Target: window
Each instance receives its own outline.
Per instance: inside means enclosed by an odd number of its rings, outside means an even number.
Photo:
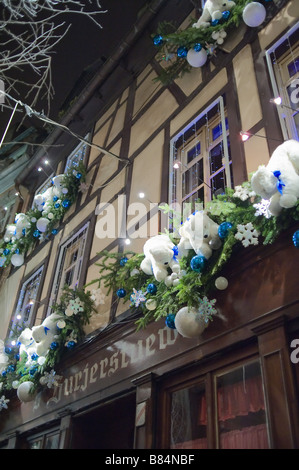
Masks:
[[[66,165],[64,171],[65,174],[68,170],[68,169],[79,164],[80,161],[84,162],[85,158],[86,158],[88,145],[84,142],[80,142],[80,143],[69,156],[67,159]],[[84,140],[88,141],[89,135],[86,135]]]
[[[171,162],[170,175],[171,179],[169,199],[171,203],[179,203],[181,206],[190,202],[193,211],[195,203],[199,200],[203,203],[211,200],[212,196],[224,192],[225,187],[232,187],[232,182],[231,163],[228,122],[225,111],[223,98],[221,97],[205,110],[171,141]]]
[[[40,287],[42,274],[44,266],[41,266],[38,270],[33,273],[23,284],[20,293],[13,323],[12,328],[16,327],[18,325],[25,324],[29,326],[34,323],[34,317],[36,310],[36,302],[39,297],[40,293]]]
[[[290,139],[299,139],[299,49],[299,22],[292,28],[266,52],[267,63],[273,90],[274,98],[281,97],[281,105],[277,106],[277,109],[281,125],[283,134],[285,140]]]
[[[252,360],[231,368],[212,372],[208,371],[200,376],[196,376],[184,383],[175,383],[175,379],[169,380],[160,394],[161,408],[169,411],[161,420],[161,443],[163,448],[182,449],[206,449],[210,448],[225,449],[264,449],[269,448],[268,430],[261,370],[259,360]]]
[[[28,438],[28,444],[30,449],[58,449],[59,447],[59,443],[60,433],[58,429],[57,430],[49,432],[42,434],[35,435]]]
[[[66,284],[73,289],[78,285],[82,269],[83,260],[88,231],[89,222],[80,229],[80,230],[61,246],[54,281],[50,303],[50,305],[55,302],[59,301],[62,289]]]

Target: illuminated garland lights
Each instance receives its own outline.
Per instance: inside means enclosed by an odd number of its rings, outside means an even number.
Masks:
[[[221,18],[213,20],[200,26],[192,19],[187,29],[183,30],[177,30],[173,24],[167,22],[161,23],[152,39],[154,44],[159,50],[158,57],[163,69],[159,74],[156,80],[161,81],[163,85],[168,85],[177,78],[192,70],[192,67],[200,67],[204,65],[208,59],[216,55],[218,48],[222,46],[234,30],[243,22],[250,27],[258,27],[263,23],[266,17],[266,10],[261,1],[266,4],[273,0],[262,0],[258,2],[251,0],[235,0],[235,5],[229,10],[221,11]]]

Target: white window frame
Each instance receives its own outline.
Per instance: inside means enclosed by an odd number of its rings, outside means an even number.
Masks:
[[[23,283],[19,294],[18,301],[13,321],[12,322],[12,327],[13,329],[16,325],[24,323],[24,319],[25,313],[24,309],[31,303],[27,302],[25,306],[24,303],[26,301],[26,295],[28,291],[28,287],[33,284],[33,283],[37,278],[38,282],[37,287],[35,291],[35,296],[30,296],[30,300],[33,301],[28,318],[25,322],[28,326],[32,323],[33,315],[36,310],[34,306],[39,296],[40,290],[39,286],[43,271],[45,265],[43,265],[39,268]],[[20,316],[20,318],[16,317]]]
[[[294,26],[268,49],[265,51],[265,55],[268,69],[273,92],[273,97],[275,98],[281,95],[275,74],[271,56],[279,46],[285,42],[289,38],[298,30],[299,26],[299,21]],[[291,138],[298,140],[298,136],[294,121],[293,119],[290,119],[290,110],[288,110],[289,103],[285,103],[285,102],[282,96],[283,101],[281,106],[276,106],[280,123],[284,140],[288,140]]]
[[[71,248],[75,245],[78,240],[82,239],[82,243],[83,244],[79,243],[79,248],[80,252],[77,259],[71,266],[74,270],[73,278],[72,282],[69,286],[73,289],[77,286],[81,276],[85,249],[86,249],[86,244],[90,222],[88,222],[71,237],[62,244],[60,248],[51,294],[50,298],[48,314],[52,313],[51,312],[51,306],[56,302],[58,302],[63,288],[65,284],[65,274],[69,271],[70,265],[66,270],[65,263],[67,258],[67,254],[71,252]]]
[[[71,153],[68,157],[66,163],[64,170],[64,173],[67,173],[68,169],[71,167],[79,152],[83,155],[78,158],[78,161],[82,161],[84,163],[86,158],[88,145],[84,142],[80,142],[78,145]],[[87,134],[83,140],[88,141],[90,134]]]
[[[175,150],[174,150],[176,141],[191,127],[203,117],[212,109],[217,106],[219,107],[220,115],[220,120],[222,128],[223,156],[224,168],[226,179],[226,187],[231,188],[232,184],[231,180],[230,167],[229,153],[228,146],[228,139],[227,141],[228,133],[226,127],[226,120],[224,101],[222,96],[219,96],[194,119],[183,129],[171,139],[170,144],[170,150],[169,173],[170,177],[169,188],[169,192],[168,199],[170,204],[174,203],[174,192],[173,188],[174,182],[177,177],[176,171],[173,167],[175,160]]]

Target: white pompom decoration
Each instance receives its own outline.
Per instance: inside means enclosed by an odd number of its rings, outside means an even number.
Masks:
[[[18,254],[16,253],[12,255],[11,260],[11,264],[16,267],[23,265],[24,261],[24,256],[22,254]]]
[[[184,337],[188,338],[192,338],[200,336],[203,332],[207,326],[206,322],[203,315],[197,310],[193,308],[184,307],[178,311],[175,317],[175,326],[179,334],[180,334]]]
[[[243,20],[247,26],[252,27],[257,27],[261,25],[264,21],[266,17],[266,10],[264,6],[260,3],[258,2],[252,2],[245,7],[243,11]]]
[[[33,393],[30,393],[30,391],[33,385],[34,385],[33,382],[29,381],[27,381],[20,384],[17,389],[17,395],[20,401],[25,402],[29,402],[33,400],[35,396],[34,395]]]
[[[224,277],[220,276],[222,277],[218,277],[215,281],[215,285],[218,290],[225,290],[228,286],[228,280]]]
[[[37,220],[36,225],[37,229],[41,232],[46,232],[48,224],[49,224],[49,220],[46,218],[41,218]]]
[[[190,49],[187,54],[187,56],[186,58],[189,64],[193,67],[200,67],[204,65],[207,61],[207,53],[205,49],[202,49],[199,51],[198,52],[193,49]]]

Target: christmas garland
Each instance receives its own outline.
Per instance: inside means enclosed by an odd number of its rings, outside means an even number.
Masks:
[[[155,34],[151,37],[158,50],[157,60],[161,63],[163,70],[159,74],[156,80],[161,81],[163,85],[168,85],[176,79],[191,71],[193,67],[199,67],[204,65],[208,59],[216,55],[218,48],[222,46],[236,28],[243,22],[249,26],[254,27],[259,26],[265,20],[266,14],[266,9],[262,3],[268,4],[273,0],[261,0],[257,2],[253,0],[235,0],[235,5],[229,10],[227,9],[221,12],[221,18],[213,20],[200,26],[195,19],[191,19],[189,26],[184,30],[177,29],[172,23],[166,22],[160,23]],[[248,14],[249,7],[252,11]]]
[[[256,245],[261,242],[265,245],[272,244],[281,232],[289,227],[295,221],[299,221],[299,202],[292,209],[282,209],[280,216],[274,216],[269,213],[268,208],[269,202],[254,194],[248,181],[233,189],[226,189],[225,194],[219,195],[206,205],[205,211],[209,218],[219,225],[218,233],[221,240],[221,246],[214,250],[210,259],[204,260],[191,249],[187,256],[183,256],[178,260],[180,268],[179,273],[173,272],[168,268],[168,275],[164,282],[157,282],[154,275],[147,275],[140,267],[145,254],[135,254],[131,252],[119,253],[112,253],[105,251],[98,254],[102,257],[98,263],[100,276],[88,285],[97,283],[99,287],[103,286],[115,295],[121,301],[128,302],[128,307],[133,314],[139,314],[136,324],[137,329],[144,328],[151,322],[164,318],[167,326],[176,328],[175,321],[178,311],[187,308],[203,317],[206,327],[217,312],[214,299],[209,299],[211,292],[215,292],[215,287],[224,290],[227,286],[227,280],[221,276],[221,270],[236,252],[249,246]],[[167,204],[160,208],[178,223],[177,215]],[[296,247],[299,241],[299,231],[294,234],[293,240]],[[168,234],[171,239],[173,234]],[[172,239],[175,244],[177,239]]]
[[[40,204],[34,204],[33,207],[24,214],[16,214],[15,223],[7,225],[3,239],[0,240],[0,267],[4,268],[10,265],[19,266],[23,264],[25,255],[36,246],[37,242],[46,240],[49,236],[57,234],[59,223],[65,214],[78,197],[78,192],[84,189],[86,174],[86,170],[82,161],[68,169],[67,173],[61,176],[59,180],[59,189],[56,188],[49,200],[43,201],[44,194],[38,195],[40,199]],[[54,185],[50,189],[54,189]]]
[[[0,341],[0,411],[8,408],[8,404],[14,393],[24,402],[33,400],[37,392],[46,388],[49,389],[58,384],[61,377],[57,375],[54,368],[68,351],[73,349],[85,336],[84,326],[88,324],[95,307],[91,292],[82,290],[73,290],[65,285],[59,302],[51,306],[54,316],[54,330],[50,331],[45,322],[41,326],[35,327],[30,331],[23,326],[17,326],[5,342]],[[45,330],[44,338],[52,334],[49,348],[44,355],[38,355],[36,346],[41,343],[34,343],[34,328],[41,328]],[[29,333],[27,342],[22,337],[22,332]]]

